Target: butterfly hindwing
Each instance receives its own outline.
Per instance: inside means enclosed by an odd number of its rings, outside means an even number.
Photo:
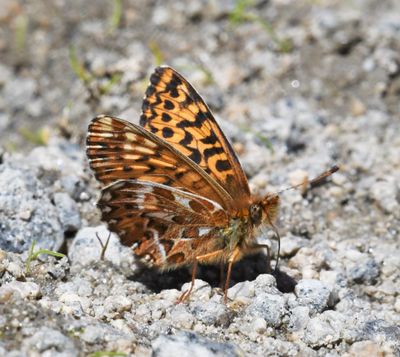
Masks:
[[[160,184],[137,180],[120,180],[105,187],[102,192],[98,205],[102,213],[102,220],[108,222],[110,230],[118,234],[123,245],[132,246],[137,256],[146,257],[149,263],[160,268],[177,266],[191,263],[194,259],[193,252],[199,252],[198,246],[205,242],[204,249],[209,249],[211,244],[216,247],[222,242],[217,239],[218,231],[229,223],[225,210],[217,203],[202,197],[177,189]]]
[[[170,67],[158,67],[151,76],[150,83],[144,99],[142,108],[141,125],[148,130],[172,144],[175,148],[198,165],[223,187],[235,201],[236,206],[244,207],[249,203],[250,193],[246,177],[234,152],[214,118],[211,112],[203,100],[190,83],[185,80],[182,76]]]

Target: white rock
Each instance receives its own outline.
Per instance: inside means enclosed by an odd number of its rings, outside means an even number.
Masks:
[[[0,289],[5,289],[9,290],[10,289],[19,293],[22,298],[37,298],[40,294],[40,289],[39,285],[33,282],[12,281],[3,285]]]

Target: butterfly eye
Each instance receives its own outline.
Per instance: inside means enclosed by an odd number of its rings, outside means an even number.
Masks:
[[[250,215],[253,225],[257,226],[261,223],[262,217],[262,209],[260,205],[258,204],[254,204],[250,206]]]

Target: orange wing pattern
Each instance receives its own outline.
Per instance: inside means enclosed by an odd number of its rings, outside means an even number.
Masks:
[[[250,192],[246,177],[234,152],[204,101],[192,86],[178,73],[170,67],[158,67],[151,76],[150,81],[142,107],[141,125],[148,130],[172,144],[175,148],[198,165],[223,187],[235,201],[235,208],[247,207],[250,201]]]
[[[228,219],[226,212],[219,204],[207,199],[178,189],[155,183],[137,180],[119,180],[104,188],[101,195],[98,205],[102,212],[102,220],[108,222],[110,230],[118,234],[123,244],[133,247],[135,254],[146,259],[149,264],[162,269],[169,269],[193,262],[196,255],[213,250],[221,249],[224,243],[222,239],[218,239],[220,228],[227,227]]]
[[[105,185],[121,179],[138,179],[162,184],[183,189],[215,201],[226,209],[231,209],[234,204],[232,199],[218,183],[192,161],[186,157],[165,141],[139,126],[117,118],[103,115],[93,119],[89,126],[87,140],[87,154],[90,165],[97,179]]]

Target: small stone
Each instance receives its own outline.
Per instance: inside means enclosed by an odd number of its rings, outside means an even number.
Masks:
[[[68,255],[72,265],[87,265],[100,259],[102,248],[97,236],[101,239],[102,243],[105,244],[110,234],[106,227],[104,225],[96,227],[86,227],[78,231],[78,232],[69,249]],[[105,259],[110,261],[116,265],[126,264],[134,269],[134,254],[132,254],[132,250],[128,247],[121,245],[117,236],[112,233],[110,237],[109,243],[104,256]]]
[[[17,279],[22,277],[25,275],[24,268],[25,267],[23,267],[15,261],[10,261],[7,266],[6,269],[10,274]]]
[[[352,98],[350,105],[350,109],[352,116],[357,117],[365,114],[366,110],[366,107],[363,102],[356,98]]]
[[[255,294],[255,287],[253,282],[245,281],[236,284],[230,288],[228,290],[227,295],[229,300],[238,300],[244,302],[249,302],[251,298],[253,298]]]
[[[386,213],[393,213],[398,215],[396,216],[400,216],[400,204],[396,198],[398,191],[396,183],[396,179],[392,177],[388,177],[383,181],[378,181],[374,183],[371,187],[370,191],[370,195]]]
[[[308,172],[304,170],[299,170],[296,170],[289,173],[289,179],[290,185],[294,186],[299,185],[303,185],[304,183],[305,187],[308,183]]]
[[[351,346],[346,356],[351,357],[383,357],[386,355],[385,350],[381,348],[378,344],[372,341],[358,341],[351,345]]]
[[[175,335],[161,335],[152,342],[152,357],[169,357],[176,356],[178,350],[179,352],[179,357],[223,357],[227,356],[232,357],[239,357],[244,356],[244,352],[236,346],[230,343],[218,343],[191,332],[180,332]]]
[[[79,210],[75,201],[66,193],[59,192],[54,194],[54,201],[58,211],[60,221],[63,227],[64,232],[74,232],[78,230],[81,226],[81,221],[80,217]]]
[[[289,257],[294,255],[303,247],[307,245],[307,240],[304,239],[300,237],[292,235],[288,235],[290,236],[286,236],[281,239],[281,248],[280,253],[282,257]]]
[[[59,297],[59,301],[64,303],[67,305],[73,306],[75,303],[79,303],[83,311],[88,312],[91,305],[92,304],[90,299],[79,295],[74,293],[65,293]]]
[[[182,304],[180,304],[173,309],[170,314],[170,318],[172,321],[173,326],[175,326],[179,328],[188,329],[188,330],[192,329],[195,319],[193,315],[187,311],[187,307]]]
[[[276,280],[274,276],[269,274],[262,274],[258,276],[254,282],[255,294],[256,296],[260,293],[264,293],[266,292],[276,294],[274,293],[279,294],[279,290],[277,289],[277,285]]]
[[[105,299],[104,304],[105,311],[109,313],[117,313],[119,314],[125,311],[129,311],[132,307],[132,302],[125,296],[110,296]]]
[[[327,285],[322,282],[318,280],[308,279],[304,279],[299,281],[295,288],[295,295],[297,296],[299,305],[309,307],[312,313],[321,312],[329,306],[331,298],[331,290]]]
[[[301,331],[305,329],[310,319],[310,309],[306,306],[297,306],[290,310],[290,317],[288,327],[289,331],[294,332],[296,332]]]
[[[85,327],[84,331],[81,336],[80,336],[82,340],[90,344],[93,344],[98,343],[104,340],[105,338],[105,333],[104,329],[100,326],[96,325],[90,325]]]
[[[33,282],[12,281],[3,285],[0,289],[11,289],[19,293],[22,298],[28,298],[32,299],[36,298],[40,296],[40,289],[39,285]]]
[[[191,301],[205,300],[209,300],[212,292],[210,285],[206,282],[199,279],[194,280],[194,286],[190,296],[187,298]],[[189,290],[191,286],[191,282],[189,282],[182,285],[181,289],[182,293]]]
[[[400,297],[397,297],[395,303],[394,307],[396,312],[400,313]]]
[[[343,330],[345,322],[345,318],[342,314],[332,310],[329,310],[322,313],[322,314],[311,319],[308,324],[304,336],[304,341],[309,345],[313,347],[317,347],[326,346],[333,343],[338,342],[341,338],[341,331]]]
[[[356,250],[352,250],[347,252],[346,256],[350,257],[350,251],[357,255],[357,259],[354,259],[354,257],[350,258],[350,262],[346,266],[346,273],[350,281],[359,284],[365,283],[370,284],[374,283],[379,276],[380,272],[379,266],[375,260],[364,253],[357,252]]]
[[[205,302],[196,302],[190,304],[190,310],[197,320],[201,321],[206,325],[223,326],[228,324],[229,320],[229,312],[225,304],[212,301],[207,301]]]
[[[78,355],[78,351],[75,348],[74,343],[71,338],[64,335],[59,331],[48,327],[42,327],[37,331],[30,337],[25,339],[22,343],[22,349],[26,355],[31,355],[32,351],[36,351],[42,355],[47,356],[54,355],[73,356]]]
[[[266,332],[267,328],[267,323],[263,318],[259,317],[257,318],[256,318],[252,321],[251,328],[256,332],[260,334],[262,334]]]
[[[256,296],[248,307],[247,311],[251,316],[258,317],[262,317],[266,322],[269,326],[278,327],[281,325],[283,316],[286,312],[285,307],[285,300],[282,295],[277,295],[265,293],[261,293]]]

